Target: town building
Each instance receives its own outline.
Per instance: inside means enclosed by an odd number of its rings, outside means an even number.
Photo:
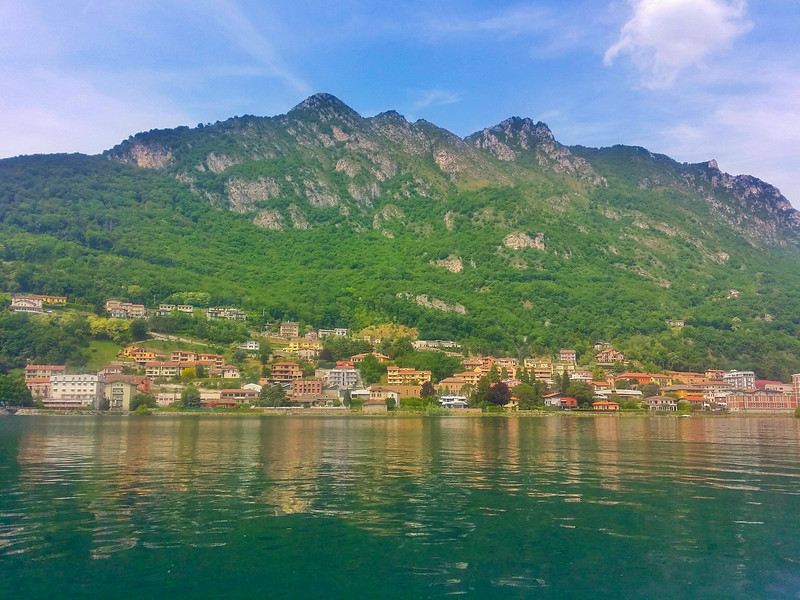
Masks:
[[[126,346],[120,354],[121,357],[131,359],[135,362],[143,364],[147,362],[157,361],[158,357],[155,351],[141,347],[137,345]]]
[[[333,336],[347,337],[349,334],[348,328],[336,328],[332,329],[319,329],[316,335],[318,339],[322,339],[326,337]]]
[[[175,361],[153,361],[145,364],[145,372],[148,377],[174,377],[179,376],[183,368],[188,368],[188,364]]]
[[[131,303],[113,299],[106,300],[106,310],[113,318],[132,319],[142,319],[146,318],[146,310],[144,305]]]
[[[279,381],[291,381],[301,379],[303,378],[303,372],[301,367],[298,363],[290,362],[277,362],[272,365],[272,379]]]
[[[226,389],[220,390],[220,400],[228,404],[233,403],[233,404],[240,403],[252,403],[259,399],[259,392],[252,389],[241,388],[239,389]]]
[[[237,348],[249,351],[259,351],[260,345],[258,341],[252,340],[247,340],[249,341],[239,343]]]
[[[106,385],[120,381],[136,386],[137,392],[149,393],[151,389],[151,381],[148,377],[139,375],[109,374],[111,375],[104,376]]]
[[[24,369],[24,378],[27,382],[32,379],[45,378],[49,378],[54,375],[63,375],[66,371],[66,366],[62,365],[27,365]]]
[[[105,398],[108,402],[109,410],[130,410],[131,402],[138,392],[136,384],[123,380],[117,380],[106,383],[104,392]]]
[[[292,391],[291,393],[292,397],[307,396],[317,396],[322,394],[323,390],[323,382],[320,380],[298,379],[300,380],[292,380]]]
[[[207,309],[206,315],[209,320],[246,321],[247,317],[245,313],[238,308],[228,307],[213,307]]]
[[[623,353],[611,348],[605,348],[595,355],[595,360],[598,365],[605,366],[610,366],[616,363],[621,363],[626,362],[626,358]]]
[[[570,363],[575,364],[577,361],[577,353],[575,350],[565,349],[561,349],[559,352],[559,361],[563,363]]]
[[[385,400],[374,399],[370,399],[365,402],[362,406],[362,412],[366,414],[385,414],[389,411]]]
[[[645,399],[645,401],[650,411],[677,411],[677,401],[673,398],[662,396],[653,396]]]
[[[446,395],[442,395],[439,399],[440,404],[445,408],[458,409],[468,408],[468,404],[467,399],[465,396],[454,394],[448,394]]]
[[[750,390],[755,388],[755,373],[752,371],[743,371],[731,370],[733,371],[724,372],[721,379],[734,390]]]
[[[350,359],[354,364],[359,364],[365,358],[370,355],[374,356],[379,363],[383,364],[391,361],[391,358],[389,356],[376,352],[370,353],[364,353],[351,356]]]
[[[770,390],[751,390],[749,391],[735,391],[726,395],[725,400],[726,407],[729,412],[793,412],[798,406],[798,397],[793,393],[788,394],[780,391]]]
[[[411,343],[416,351],[441,350],[460,350],[461,346],[457,342],[449,340],[416,340]]]
[[[43,400],[46,407],[51,408],[77,408],[84,407],[99,408],[104,395],[105,380],[101,377],[93,374],[82,374],[80,375],[51,375],[50,380],[50,389],[49,396]]]
[[[352,388],[358,384],[358,372],[352,367],[339,366],[340,363],[337,363],[337,367],[329,371],[327,377],[328,385],[337,388]]]
[[[421,386],[415,385],[374,385],[369,388],[370,396],[370,400],[380,400],[384,401],[390,398],[398,402],[400,398],[417,398],[421,397]]]
[[[33,378],[27,379],[25,383],[33,398],[41,399],[49,396],[50,384],[50,377],[44,377],[42,378]]]
[[[13,296],[10,307],[13,312],[19,312],[36,314],[44,312],[42,306],[43,303],[41,299],[29,296]]]
[[[287,338],[289,339],[299,337],[299,324],[296,322],[287,321],[280,324],[280,337]]]
[[[411,368],[406,368],[394,366],[387,367],[387,385],[407,385],[416,383],[420,384],[431,381],[432,377],[431,371],[425,370],[418,370]]]
[[[621,408],[618,402],[605,400],[601,400],[593,403],[592,405],[594,410],[605,411],[617,411]]]

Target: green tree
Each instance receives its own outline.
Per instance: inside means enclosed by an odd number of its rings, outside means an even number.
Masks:
[[[594,394],[594,387],[585,382],[576,381],[570,383],[566,389],[566,395],[575,398],[578,402],[579,405],[586,405],[591,404]]]
[[[130,326],[130,333],[133,341],[139,341],[144,340],[148,338],[147,323],[143,320],[139,320],[137,319],[132,322]]]
[[[431,382],[426,381],[422,385],[420,394],[422,398],[431,398],[436,395],[435,388]]]
[[[195,377],[198,379],[202,379],[206,377],[207,375],[205,370],[205,366],[199,363],[194,367],[195,369]]]
[[[502,382],[499,382],[492,385],[487,392],[487,400],[490,404],[502,406],[508,403],[511,398],[511,391],[506,384]]]
[[[520,409],[530,410],[541,404],[541,397],[538,393],[537,389],[527,383],[521,383],[513,388],[513,394],[518,400]]]
[[[487,376],[485,376],[480,379],[471,396],[469,396],[469,403],[471,407],[482,407],[487,403],[488,393],[491,384]]]
[[[265,384],[262,388],[259,394],[259,398],[256,404],[257,406],[268,407],[279,407],[288,405],[288,399],[282,387],[278,384]]]
[[[158,407],[156,398],[152,395],[144,392],[138,392],[131,401],[130,406],[130,410],[133,411],[137,410],[139,406],[144,406],[147,408],[154,408]]]
[[[365,384],[368,385],[379,382],[381,377],[386,371],[386,367],[380,364],[373,354],[369,354],[359,363],[358,368],[362,379]]]
[[[597,382],[601,382],[606,380],[606,373],[604,367],[597,366],[592,369],[592,380]]]
[[[351,394],[349,389],[345,389],[344,392],[342,403],[345,407],[350,408],[350,407],[352,403],[352,399]]]
[[[497,383],[501,381],[500,375],[497,369],[496,365],[493,364],[484,379],[487,379],[488,383]]]
[[[659,385],[655,382],[651,382],[644,385],[639,388],[644,398],[647,398],[652,396],[656,396],[660,395],[661,390]]]
[[[201,398],[199,390],[195,386],[191,385],[184,388],[181,393],[181,405],[186,408],[195,408],[200,406]]]
[[[33,398],[23,379],[9,375],[0,375],[0,405],[5,406],[19,406],[28,407],[33,406]]]

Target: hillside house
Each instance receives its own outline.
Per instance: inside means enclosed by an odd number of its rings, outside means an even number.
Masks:
[[[394,366],[387,367],[387,385],[409,385],[413,382],[420,384],[431,381],[432,377],[432,372],[427,370],[416,370],[412,368],[406,368]]]
[[[10,307],[13,312],[20,312],[34,314],[44,313],[42,306],[43,303],[41,299],[28,296],[13,296]]]
[[[54,375],[63,375],[66,371],[66,366],[62,365],[27,365],[24,369],[24,378],[27,382],[32,379],[43,378],[49,378]]]
[[[624,354],[612,348],[606,348],[595,355],[595,360],[598,365],[605,366],[610,366],[616,363],[622,363],[626,362],[626,358]]]

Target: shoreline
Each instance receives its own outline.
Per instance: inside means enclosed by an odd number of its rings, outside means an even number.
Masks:
[[[477,412],[476,410],[462,409],[436,414],[428,414],[424,412],[394,411],[386,413],[368,414],[346,410],[310,409],[288,407],[275,409],[256,409],[252,411],[154,411],[140,416],[131,411],[63,410],[55,409],[21,408],[14,412],[0,412],[0,416],[56,416],[79,417],[196,417],[201,418],[218,417],[229,418],[233,417],[246,418],[282,417],[369,418],[451,417],[488,418],[545,418],[549,417],[572,418],[605,417],[636,418],[737,418],[751,417],[796,418],[793,412],[773,412],[769,411],[757,412],[717,413],[690,413],[678,414],[661,411],[535,411],[520,411],[496,413]]]

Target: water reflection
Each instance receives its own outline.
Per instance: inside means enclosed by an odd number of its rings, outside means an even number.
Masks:
[[[685,580],[684,569],[705,569],[713,582],[735,595],[749,589],[762,556],[775,555],[792,572],[791,555],[800,548],[783,538],[800,506],[800,433],[797,420],[773,418],[681,419],[673,417],[631,418],[607,415],[583,418],[399,418],[377,419],[327,418],[17,418],[1,438],[0,558],[23,556],[31,562],[59,559],[112,561],[143,548],[169,557],[218,548],[237,553],[266,549],[285,552],[301,517],[306,527],[332,519],[349,529],[336,544],[357,543],[358,534],[391,540],[390,562],[404,562],[409,571],[443,594],[474,593],[484,588],[544,592],[559,578],[569,581],[573,575],[550,559],[588,565],[603,556],[611,567],[627,572],[614,551],[642,562],[658,578]],[[493,573],[474,572],[473,566],[488,561]],[[726,565],[735,576],[726,582],[718,564]],[[637,594],[648,593],[650,582],[637,581]]]

